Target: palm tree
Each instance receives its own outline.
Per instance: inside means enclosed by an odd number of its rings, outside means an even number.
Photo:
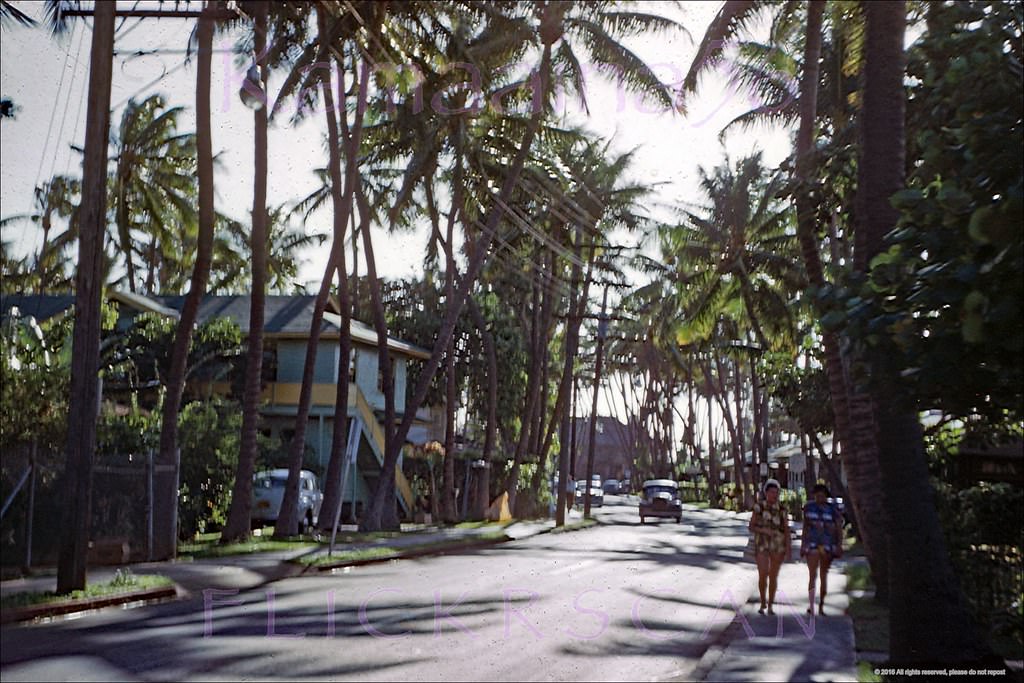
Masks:
[[[736,46],[740,55],[732,70],[736,82],[774,106],[761,106],[732,122],[744,125],[759,121],[791,121],[798,115],[800,122],[795,153],[795,192],[801,250],[809,284],[821,291],[827,286],[819,250],[816,202],[811,197],[823,189],[812,180],[816,175],[815,129],[829,128],[834,138],[847,135],[848,123],[854,116],[849,97],[850,82],[860,70],[863,57],[861,14],[837,2],[830,5],[829,17],[833,37],[822,61],[822,19],[826,5],[819,1],[808,3],[801,64],[790,55],[797,49],[799,3],[768,5],[749,2],[726,2],[706,32],[699,51],[684,83],[684,94],[696,91],[699,75],[721,60],[728,47]],[[870,492],[880,490],[878,455],[879,444],[868,422],[856,426],[849,410],[850,392],[836,334],[823,329],[825,360],[835,417],[836,438],[840,444],[860,536],[878,588],[875,598],[885,603],[888,593],[886,536],[887,524],[881,500]],[[773,43],[767,46],[743,41],[739,38],[762,11],[774,10]],[[799,72],[799,97],[792,98],[792,82]],[[819,93],[827,106],[818,107]]]
[[[742,317],[764,349],[792,336],[793,322],[788,298],[803,286],[803,272],[794,266],[796,239],[790,208],[776,199],[783,186],[782,179],[775,174],[766,180],[759,153],[741,160],[734,168],[728,161],[710,172],[700,168],[701,188],[709,202],[680,210],[685,220],[681,225],[664,227],[660,232],[663,259],[684,269],[688,316],[675,332],[683,343],[709,336],[723,311],[731,310]]]
[[[513,14],[511,23],[521,27],[529,24],[541,51],[539,66],[534,72],[533,105],[518,147],[508,164],[497,198],[487,205],[474,249],[452,298],[446,307],[434,352],[426,364],[407,404],[405,416],[391,438],[384,461],[381,481],[386,483],[392,479],[401,447],[411,426],[417,409],[423,402],[456,326],[462,308],[482,269],[496,231],[517,184],[543,119],[550,109],[554,77],[562,78],[566,89],[582,98],[584,81],[573,45],[581,46],[603,74],[612,74],[618,83],[671,107],[672,97],[644,62],[615,39],[627,35],[637,35],[657,29],[678,28],[674,22],[654,15],[621,11],[612,3],[591,3],[537,2],[527,6],[515,6],[512,10],[529,9],[532,16]],[[377,490],[361,527],[367,530],[378,530],[387,501],[386,485]]]
[[[341,503],[340,474],[345,445],[348,440],[349,359],[351,352],[350,324],[351,312],[345,257],[345,234],[352,208],[354,187],[358,177],[358,164],[356,152],[359,148],[363,115],[367,102],[368,70],[363,67],[357,99],[355,122],[350,133],[346,124],[347,110],[342,108],[342,128],[345,135],[340,136],[332,90],[331,70],[330,66],[320,76],[328,134],[330,193],[333,211],[333,242],[328,264],[315,304],[311,333],[308,341],[295,430],[289,452],[289,475],[282,502],[282,512],[274,536],[283,537],[297,532],[296,505],[299,493],[298,488],[312,388],[320,325],[333,274],[338,273],[338,291],[342,322],[339,338],[339,360],[331,454],[326,475],[329,496],[321,510],[320,524],[325,530],[329,522],[332,527]],[[337,22],[320,8],[317,14],[321,52],[328,65],[334,62],[329,57],[330,42],[328,27]],[[343,177],[341,164],[342,143],[347,161]],[[345,64],[340,63],[339,82],[344,83]]]
[[[98,381],[103,251],[103,240],[106,212],[106,179],[115,16],[114,3],[99,3],[94,11],[81,203],[78,268],[76,275],[75,321],[72,346],[71,384],[68,429],[76,437],[68,439],[64,510],[58,564],[57,592],[62,594],[85,588],[87,542],[89,537],[92,464],[96,441],[96,407],[98,403]]]
[[[13,242],[5,240],[0,240],[0,293],[22,294],[31,290],[35,281],[34,273],[32,273],[27,256],[17,257],[13,254]]]
[[[34,26],[36,22],[29,16],[20,10],[7,0],[0,0],[0,26],[5,28],[10,24],[14,23],[23,26]]]
[[[124,260],[130,292],[140,291],[136,257],[147,262],[146,292],[155,294],[170,272],[185,272],[180,244],[194,241],[196,220],[195,199],[196,142],[194,133],[178,133],[177,120],[183,109],[179,107],[168,108],[162,95],[152,95],[140,102],[130,100],[125,107],[118,130],[112,141],[112,160],[116,163],[111,180],[111,200],[118,250]]]
[[[197,39],[196,116],[197,120],[196,141],[198,190],[198,224],[197,251],[189,290],[184,303],[172,347],[170,367],[162,410],[162,425],[157,463],[172,468],[173,478],[165,475],[154,488],[154,514],[153,560],[175,556],[177,545],[176,513],[178,472],[180,465],[178,450],[178,420],[193,329],[209,279],[212,263],[215,216],[214,197],[214,163],[212,145],[210,91],[214,20],[207,15],[198,18]]]
[[[28,221],[38,226],[42,232],[42,243],[36,257],[34,270],[35,290],[41,294],[48,292],[69,290],[72,279],[70,259],[66,252],[77,238],[77,209],[81,192],[81,184],[79,180],[65,176],[56,176],[34,191],[35,207],[32,213],[6,217],[0,223],[0,227],[5,227],[14,223]],[[54,238],[53,232],[57,227],[55,219],[68,222],[66,229]]]
[[[249,536],[252,505],[252,482],[257,452],[257,436],[260,396],[262,388],[263,332],[265,308],[268,223],[267,206],[267,141],[268,113],[266,105],[254,111],[254,193],[252,215],[251,247],[252,261],[250,324],[243,396],[243,419],[239,457],[226,524],[220,541],[226,543],[241,540]],[[254,50],[257,60],[255,71],[258,75],[258,85],[266,92],[264,72],[268,37],[268,4],[266,0],[252,2]]]

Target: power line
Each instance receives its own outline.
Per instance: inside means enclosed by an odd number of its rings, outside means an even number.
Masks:
[[[56,163],[57,152],[60,147],[63,140],[63,135],[69,109],[65,101],[64,111],[62,115],[61,122],[56,139],[54,144],[53,153],[49,170],[48,177],[52,179]],[[77,62],[77,56],[80,52],[85,32],[80,30],[79,35],[78,45],[75,50],[76,60]],[[70,100],[71,93],[73,89],[73,82],[69,84],[66,100]]]
[[[168,70],[164,67],[163,73],[156,78],[142,86],[130,95],[111,107],[112,111],[117,109],[131,100],[136,96],[147,90],[158,83],[165,78],[184,68],[188,63],[183,61],[172,69]]]
[[[77,138],[78,132],[81,121],[81,115],[83,104],[87,98],[88,78],[81,79],[83,84],[79,98],[78,106],[75,118],[75,126],[71,138],[73,143]],[[66,177],[69,173],[73,154],[69,153],[65,167],[64,174]]]
[[[65,60],[62,68],[57,90],[54,97],[54,101],[51,107],[51,114],[47,129],[44,145],[34,181],[32,185],[33,194],[38,186],[47,154],[53,131],[53,125],[55,118],[58,104],[70,56],[70,51],[65,49]],[[72,31],[77,30],[77,26],[73,26]]]

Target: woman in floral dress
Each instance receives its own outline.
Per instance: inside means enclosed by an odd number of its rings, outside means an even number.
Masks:
[[[780,485],[775,479],[769,479],[763,486],[764,500],[755,503],[748,529],[754,534],[754,548],[759,578],[760,609],[758,614],[774,614],[773,607],[777,587],[779,570],[790,552],[790,537],[788,515],[786,509],[779,501]]]

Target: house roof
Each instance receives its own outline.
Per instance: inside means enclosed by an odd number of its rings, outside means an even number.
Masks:
[[[308,339],[312,322],[316,297],[311,295],[269,295],[265,298],[264,317],[264,335],[270,338],[289,339]],[[206,295],[201,303],[198,315],[199,322],[218,317],[230,317],[246,334],[250,329],[251,295],[214,296]],[[375,330],[362,322],[353,319],[350,324],[350,334],[354,343],[376,347],[378,338]],[[428,350],[389,336],[387,348],[414,358],[428,359],[432,353]],[[325,310],[320,329],[321,338],[337,339],[341,328],[341,316]],[[184,304],[185,296],[170,297],[154,297],[164,305],[179,311]]]
[[[43,321],[63,313],[74,305],[75,297],[71,295],[0,295],[0,317],[6,317],[12,309],[17,308],[21,315],[34,317],[39,321]]]
[[[264,335],[269,338],[308,339],[316,297],[307,295],[280,296],[270,295],[265,298],[264,317]],[[31,315],[38,320],[45,320],[65,312],[74,305],[74,295],[5,295],[0,298],[0,315],[5,315],[15,306],[24,315]],[[200,304],[197,319],[198,324],[219,317],[230,318],[245,334],[250,330],[251,295],[206,295]],[[186,296],[162,296],[150,297],[110,289],[107,297],[136,310],[151,312],[178,318]],[[349,327],[353,343],[377,347],[377,335],[374,328],[354,319]],[[391,350],[414,358],[427,359],[432,355],[429,350],[389,336],[388,346]],[[339,315],[326,311],[320,329],[324,339],[336,339],[340,332],[341,320]]]
[[[360,321],[350,320],[350,335],[354,343],[362,343],[370,346],[377,347],[378,335],[375,329]],[[389,337],[388,344],[389,348],[407,355],[425,360],[430,358],[431,354],[429,350],[394,338]],[[331,325],[333,331],[332,336],[336,336],[341,328],[341,315],[325,312],[324,317]]]

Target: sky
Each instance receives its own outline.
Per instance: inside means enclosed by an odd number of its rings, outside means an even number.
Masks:
[[[701,200],[697,187],[698,167],[713,168],[728,154],[733,159],[760,150],[769,168],[789,155],[789,132],[769,128],[729,134],[723,146],[718,133],[728,121],[758,104],[729,86],[722,70],[705,78],[686,115],[661,112],[612,84],[590,77],[586,92],[590,116],[566,102],[564,114],[612,142],[618,152],[636,148],[634,179],[659,185],[648,205],[654,217],[667,218],[671,206]],[[78,21],[69,35],[53,39],[44,28],[4,27],[0,40],[0,93],[17,104],[16,118],[0,122],[0,217],[26,213],[32,208],[32,188],[57,174],[81,175],[80,156],[70,148],[83,145],[91,31],[87,22]],[[115,42],[111,125],[116,126],[128,100],[162,92],[171,105],[183,106],[180,130],[194,131],[195,62],[185,63],[185,52],[195,19],[128,20],[119,21]],[[247,222],[252,200],[252,114],[237,98],[245,68],[234,63],[233,36],[217,35],[213,65],[213,144],[223,163],[215,175],[217,210]],[[283,115],[270,130],[268,196],[271,205],[295,201],[315,189],[318,183],[311,170],[326,165],[322,117],[311,116],[294,128]],[[667,3],[651,2],[644,8],[676,19],[692,34],[658,35],[628,42],[628,46],[646,60],[666,83],[681,81],[694,57],[701,35],[721,5],[716,2],[683,2],[678,9]],[[378,228],[374,236],[379,272],[384,277],[406,277],[420,272],[427,238],[424,230],[393,236]],[[17,255],[35,253],[42,237],[33,226],[24,223],[4,228],[3,241],[12,241]],[[326,248],[310,250],[299,276],[302,282],[320,281],[326,260]],[[301,227],[309,233],[329,233],[330,215],[323,211]],[[26,14],[41,19],[41,2],[15,2]],[[275,93],[281,78],[272,74],[269,91]]]

